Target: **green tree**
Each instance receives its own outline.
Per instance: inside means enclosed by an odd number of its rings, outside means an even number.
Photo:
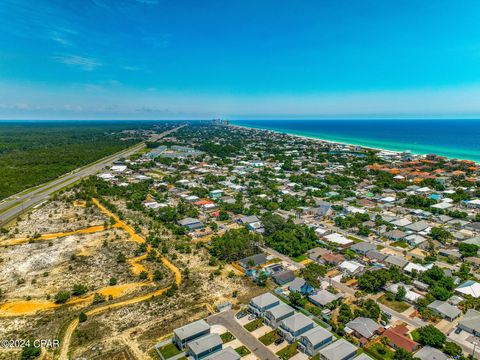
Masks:
[[[426,345],[437,348],[442,348],[442,347],[446,340],[446,336],[442,332],[432,325],[427,325],[417,329],[419,341],[422,345]]]
[[[458,248],[463,257],[470,257],[477,256],[478,248],[478,246],[474,244],[459,243]]]
[[[83,312],[82,311],[79,315],[79,322],[85,322],[87,319],[87,315]]]
[[[33,340],[29,340],[29,342],[28,346],[23,347],[20,359],[23,360],[33,360],[38,358],[41,354],[41,350],[39,347],[35,347],[33,344]]]
[[[395,296],[395,300],[399,301],[403,301],[406,295],[406,290],[404,286],[399,286],[397,290],[397,292]]]
[[[438,227],[433,227],[430,234],[433,239],[438,241],[442,243],[443,244],[447,242],[449,240],[453,238],[453,235],[448,231],[442,228]]]
[[[291,304],[298,307],[302,307],[306,304],[306,300],[300,293],[295,291],[291,291],[289,294],[289,300]]]
[[[80,296],[86,294],[88,291],[88,287],[82,284],[74,284],[72,288],[72,295],[75,296]]]
[[[70,292],[68,291],[58,291],[54,298],[56,304],[63,304],[67,302],[70,297]]]
[[[229,262],[241,259],[255,254],[258,252],[257,245],[261,240],[259,235],[253,233],[244,228],[238,229],[229,230],[221,236],[215,236],[212,238],[210,251],[212,255],[218,258]]]
[[[445,342],[443,349],[443,352],[453,357],[462,355],[462,349],[460,346],[453,342]]]

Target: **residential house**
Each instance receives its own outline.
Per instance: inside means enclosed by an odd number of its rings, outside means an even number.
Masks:
[[[392,284],[386,287],[386,290],[394,294],[397,294],[398,290],[401,286],[403,286],[406,292],[405,296],[405,300],[406,300],[411,303],[417,303],[418,300],[423,297],[423,296],[413,291],[412,292],[413,286],[411,285],[407,285],[403,283],[395,283],[397,284]]]
[[[416,273],[424,272],[432,268],[433,264],[430,264],[425,266],[411,262],[410,262],[405,266],[404,270],[405,272],[410,273],[414,270],[418,272]]]
[[[371,250],[366,253],[366,256],[370,261],[375,262],[381,263],[385,261],[385,259],[390,255],[386,254],[385,254],[375,250]]]
[[[288,286],[289,291],[293,291],[298,292],[305,295],[311,294],[314,290],[315,289],[302,278],[297,277],[290,283],[289,288]]]
[[[350,275],[357,274],[363,271],[364,267],[363,265],[355,261],[345,260],[347,261],[343,261],[339,266],[339,269],[349,274]]]
[[[330,252],[321,256],[321,260],[326,264],[329,264],[337,266],[345,260],[345,257],[341,254],[335,254],[331,252]]]
[[[404,238],[407,234],[404,232],[400,230],[396,229],[389,231],[384,234],[384,237],[393,241],[398,241]]]
[[[255,215],[251,215],[253,216],[244,216],[240,218],[239,218],[238,222],[241,224],[246,225],[253,223],[259,222],[261,220]]]
[[[268,261],[266,256],[262,253],[258,254],[256,254],[240,260],[238,262],[241,267],[245,269],[248,269],[252,267],[257,267],[263,265]]]
[[[418,246],[426,241],[426,238],[418,234],[411,234],[407,236],[406,235],[405,240],[406,242],[413,247],[417,247]]]
[[[286,304],[282,303],[281,304],[270,309],[264,312],[264,316],[267,324],[273,328],[278,328],[280,321],[281,321],[289,317],[294,315],[295,311],[292,307]]]
[[[215,333],[211,333],[211,334],[201,337],[187,343],[187,355],[191,356],[195,360],[199,360],[204,358],[211,354],[216,352],[222,350],[223,342],[219,335]]]
[[[422,360],[448,360],[449,358],[448,356],[439,350],[431,347],[429,346],[424,346],[424,347],[414,354],[414,357],[419,359]]]
[[[458,292],[466,295],[470,295],[476,298],[480,297],[480,285],[479,283],[472,280],[468,280],[455,289]]]
[[[360,254],[364,255],[368,252],[372,250],[376,250],[376,245],[373,244],[368,242],[360,242],[351,246],[350,249]]]
[[[345,330],[348,334],[349,329],[354,333],[356,337],[360,338],[371,339],[375,335],[379,333],[383,330],[382,326],[370,318],[359,317],[353,320],[352,320],[345,325]]]
[[[229,346],[205,358],[205,360],[239,360],[241,359],[240,355],[231,347]]]
[[[210,326],[206,322],[206,321],[202,319],[186,325],[182,327],[175,329],[174,332],[173,343],[177,345],[180,349],[184,349],[187,343],[196,339],[204,336],[210,334]]]
[[[272,275],[272,279],[277,285],[281,286],[290,282],[294,280],[295,279],[295,275],[293,271],[289,270],[286,270]]]
[[[209,197],[212,199],[218,199],[222,197],[223,195],[223,190],[213,190],[209,192]]]
[[[249,311],[258,316],[263,316],[266,311],[280,304],[280,300],[277,297],[270,293],[265,293],[259,296],[252,298],[248,306]]]
[[[346,248],[353,244],[353,240],[351,240],[340,234],[336,233],[332,233],[327,235],[323,236],[323,239],[328,242],[340,248]]]
[[[315,215],[319,217],[327,217],[333,214],[332,204],[328,202],[321,200],[316,200],[316,206],[313,210]]]
[[[358,348],[346,340],[342,338],[321,349],[319,352],[319,356],[321,360],[349,360],[355,357],[357,353]]]
[[[416,351],[421,345],[414,341],[408,336],[409,329],[404,325],[399,325],[392,328],[387,329],[383,334],[384,337],[388,339],[390,346],[396,349],[401,348],[412,353]]]
[[[458,328],[459,328],[475,336],[480,336],[480,312],[476,310],[472,309],[468,309],[464,316],[459,320],[458,324]]]
[[[339,299],[343,297],[343,294],[339,293],[340,294],[334,294],[327,290],[321,290],[314,294],[313,294],[308,297],[311,302],[316,305],[320,307],[324,307]]]
[[[300,350],[311,357],[315,356],[321,348],[329,344],[333,341],[333,335],[327,330],[321,327],[317,326],[312,329],[308,331],[300,337],[299,348]]]
[[[314,322],[302,313],[297,313],[281,321],[278,329],[281,335],[289,342],[296,341],[299,337],[315,327],[316,325]]]
[[[330,253],[330,251],[324,248],[317,247],[307,251],[308,257],[313,261],[319,261],[320,258],[324,255],[328,253]]]
[[[461,312],[457,307],[453,306],[447,302],[438,300],[435,300],[435,301],[428,305],[427,307],[433,311],[434,313],[451,322],[457,318],[461,315]]]
[[[417,222],[416,222],[409,225],[405,226],[405,228],[412,231],[416,233],[423,232],[431,228],[430,227],[430,226],[426,221],[422,220]]]
[[[199,220],[194,218],[185,218],[183,219],[178,221],[178,224],[186,228],[190,231],[197,230],[195,229],[200,229],[204,227],[203,223]]]

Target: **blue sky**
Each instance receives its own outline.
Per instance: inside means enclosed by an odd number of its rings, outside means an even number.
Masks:
[[[245,0],[239,1],[197,0],[1,0],[0,8],[0,119],[81,119],[158,119],[226,117],[237,118],[477,117],[480,113],[480,3],[476,0],[401,0]]]

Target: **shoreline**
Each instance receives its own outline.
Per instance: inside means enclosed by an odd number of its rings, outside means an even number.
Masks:
[[[267,131],[283,135],[286,135],[309,140],[313,140],[318,141],[323,143],[336,144],[347,146],[358,147],[369,150],[374,150],[387,153],[400,154],[405,152],[409,152],[414,155],[424,157],[428,154],[415,152],[414,150],[392,150],[383,148],[364,145],[356,144],[333,140],[324,139],[312,136],[295,134],[289,133],[285,130],[274,130],[265,128],[255,127],[251,127],[244,125],[239,125],[230,123],[229,126],[246,129],[253,130]],[[434,151],[429,154],[433,154],[447,158],[448,160],[471,161],[476,165],[480,165],[480,161],[474,160],[472,159],[458,158],[445,155],[436,154]]]

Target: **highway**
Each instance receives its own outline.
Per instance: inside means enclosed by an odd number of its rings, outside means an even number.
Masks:
[[[92,164],[73,171],[45,184],[12,196],[4,200],[0,205],[0,228],[28,210],[45,201],[54,193],[84,178],[97,173],[114,162],[124,157],[127,157],[137,152],[147,146],[143,141],[141,143],[100,160]],[[184,125],[164,132],[155,136],[153,140],[157,140],[168,135],[184,126]]]

